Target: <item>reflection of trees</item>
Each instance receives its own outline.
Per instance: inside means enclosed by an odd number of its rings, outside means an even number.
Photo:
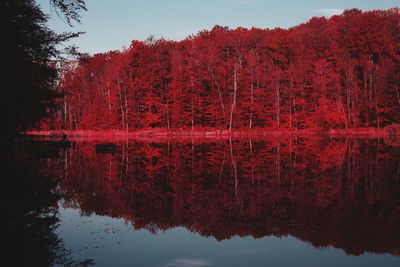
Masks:
[[[38,160],[35,160],[32,154],[25,151],[18,150],[17,153],[2,150],[1,155],[1,159],[3,166],[2,172],[7,175],[2,181],[4,205],[3,213],[6,219],[6,226],[5,230],[7,243],[5,256],[11,261],[3,260],[5,262],[13,262],[11,265],[26,266],[46,266],[58,263],[65,263],[67,259],[67,253],[63,246],[62,240],[58,237],[54,231],[58,227],[59,219],[57,215],[57,202],[60,197],[59,191],[55,190],[58,182],[51,178],[38,172]],[[18,157],[14,155],[18,153]]]
[[[400,150],[374,140],[281,139],[277,140],[253,141],[223,140],[210,143],[177,141],[162,143],[125,142],[117,144],[117,153],[96,155],[94,143],[78,143],[63,159],[51,160],[46,168],[64,175],[63,190],[69,198],[67,205],[80,207],[83,212],[124,218],[132,222],[135,228],[145,228],[153,231],[182,226],[206,236],[213,236],[219,240],[229,238],[235,235],[261,237],[273,235],[278,236],[293,235],[318,247],[335,246],[351,254],[370,252],[400,254],[400,214],[398,208],[400,204],[399,169]]]
[[[62,196],[59,187],[59,180],[50,177],[50,173],[44,173],[40,171],[41,162],[47,163],[47,159],[38,158],[66,152],[57,147],[38,145],[34,142],[22,142],[11,149],[10,146],[15,145],[10,143],[3,146],[0,155],[3,168],[2,190],[3,202],[2,214],[5,219],[5,226],[3,239],[5,246],[3,262],[7,262],[11,266],[51,266],[57,264],[72,266],[88,266],[94,263],[90,259],[79,262],[72,260],[62,241],[55,232],[59,225],[58,208],[57,203]]]

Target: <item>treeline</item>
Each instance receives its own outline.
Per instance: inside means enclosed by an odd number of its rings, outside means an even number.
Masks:
[[[306,23],[287,29],[250,29],[238,28],[234,30],[216,25],[211,31],[202,31],[179,42],[150,38],[143,42],[134,40],[130,47],[124,50],[98,54],[66,66],[57,89],[63,96],[55,116],[42,124],[42,129],[122,129],[128,131],[151,128],[182,129],[241,129],[263,128],[284,130],[317,129],[344,129],[358,127],[382,127],[400,121],[400,8],[365,12],[355,9],[345,11],[342,15],[330,18],[314,17]]]
[[[151,231],[162,231],[177,227],[183,227],[204,236],[211,236],[219,240],[240,236],[251,236],[258,238],[269,236],[292,236],[306,241],[317,247],[335,247],[356,255],[366,252],[400,254],[400,221],[399,204],[400,182],[399,178],[400,150],[377,139],[362,139],[272,138],[263,140],[220,140],[212,143],[198,141],[152,142],[123,141],[115,143],[115,151],[107,153],[98,150],[95,142],[84,142],[72,143],[71,148],[50,159],[43,159],[43,172],[62,181],[60,187],[67,207],[79,208],[84,215],[94,214],[124,219],[138,229],[147,229]]]

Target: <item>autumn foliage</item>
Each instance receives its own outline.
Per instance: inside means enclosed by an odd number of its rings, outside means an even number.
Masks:
[[[398,8],[364,12],[356,9],[348,10],[341,15],[330,18],[314,17],[306,23],[287,29],[250,29],[238,28],[233,30],[216,25],[211,31],[202,31],[179,42],[150,38],[143,42],[134,40],[129,48],[95,55],[66,66],[57,89],[63,96],[53,117],[42,124],[42,129],[94,130],[117,129],[127,131],[154,128],[193,130],[200,129],[274,129],[294,131],[305,129],[346,129],[362,127],[380,128],[400,121],[400,12]]]

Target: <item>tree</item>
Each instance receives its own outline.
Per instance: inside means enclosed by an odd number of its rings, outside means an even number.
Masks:
[[[57,34],[46,26],[47,17],[33,0],[6,0],[0,2],[0,22],[2,26],[4,39],[1,45],[1,52],[3,76],[2,87],[2,103],[0,111],[2,115],[2,130],[5,135],[11,135],[35,126],[42,117],[49,113],[53,99],[57,96],[53,88],[56,82],[57,76],[56,59],[61,53],[57,45],[80,34],[70,33]],[[79,19],[79,11],[86,9],[83,0],[51,0],[52,5],[70,22]]]
[[[69,99],[68,106],[84,108],[86,112],[73,112],[74,124],[89,129],[107,129],[111,128],[136,129],[162,128],[172,132],[176,129],[224,129],[233,130],[258,128],[283,131],[345,129],[355,127],[374,127],[381,128],[400,121],[400,63],[400,35],[397,29],[400,22],[400,12],[397,8],[384,11],[372,11],[348,10],[341,15],[330,18],[313,18],[301,25],[288,29],[248,29],[240,28],[232,30],[226,27],[216,26],[210,31],[205,30],[178,42],[149,38],[146,42],[133,41],[131,47],[121,52],[115,51],[95,55],[77,64],[76,68],[68,70],[61,81],[61,92],[65,87],[76,96]]]

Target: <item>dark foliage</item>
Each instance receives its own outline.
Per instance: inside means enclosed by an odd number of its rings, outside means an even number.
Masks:
[[[0,21],[3,31],[3,38],[0,51],[2,60],[2,103],[0,111],[2,115],[2,129],[3,135],[9,135],[33,127],[44,116],[50,112],[51,103],[58,96],[53,89],[57,78],[57,68],[55,60],[60,54],[57,45],[78,35],[71,33],[56,34],[46,26],[47,17],[33,0],[5,0],[0,2]],[[51,1],[52,5],[60,11],[67,18],[68,22],[79,19],[78,12],[86,7],[81,0],[69,0],[67,1]]]

